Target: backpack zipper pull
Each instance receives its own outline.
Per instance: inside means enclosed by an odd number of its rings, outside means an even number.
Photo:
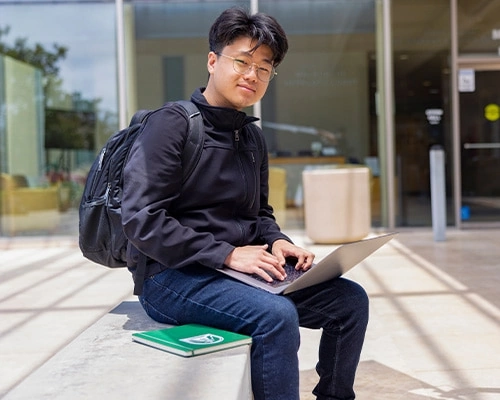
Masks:
[[[109,195],[111,188],[111,184],[109,181],[107,184],[106,190],[104,196],[105,199],[108,200]]]
[[[106,148],[104,147],[101,151],[99,158],[98,167],[97,171],[98,170],[99,172],[102,168],[103,160],[106,152]]]

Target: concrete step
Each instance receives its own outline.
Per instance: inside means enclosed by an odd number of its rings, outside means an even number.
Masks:
[[[252,399],[250,375],[250,346],[246,345],[236,348],[190,358],[185,358],[133,342],[131,334],[139,331],[164,328],[169,326],[157,323],[149,318],[135,298],[123,302],[90,327],[4,397],[5,400],[82,399],[151,399],[174,400],[239,400]]]

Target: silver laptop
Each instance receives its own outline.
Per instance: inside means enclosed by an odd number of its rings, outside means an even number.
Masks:
[[[275,280],[272,282],[267,282],[257,275],[250,275],[227,268],[219,269],[219,271],[249,285],[263,289],[275,294],[285,294],[333,279],[342,275],[358,264],[394,237],[397,233],[390,233],[345,244],[343,244],[338,247],[307,271],[299,271],[295,270],[294,265],[287,263],[285,267],[287,275],[284,281]]]

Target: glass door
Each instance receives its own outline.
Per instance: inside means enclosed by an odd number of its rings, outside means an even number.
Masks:
[[[479,69],[469,66],[459,69],[460,130],[461,134],[461,192],[462,196],[461,219],[464,223],[481,223],[500,222],[500,64],[494,64],[485,69]]]

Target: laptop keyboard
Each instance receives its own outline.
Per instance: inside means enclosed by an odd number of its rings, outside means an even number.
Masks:
[[[302,270],[295,270],[295,263],[293,264],[287,262],[284,268],[287,275],[285,279],[282,281],[275,279],[274,278],[272,282],[268,282],[258,275],[254,274],[251,276],[260,281],[272,287],[279,287],[288,284],[292,282],[306,272]]]

